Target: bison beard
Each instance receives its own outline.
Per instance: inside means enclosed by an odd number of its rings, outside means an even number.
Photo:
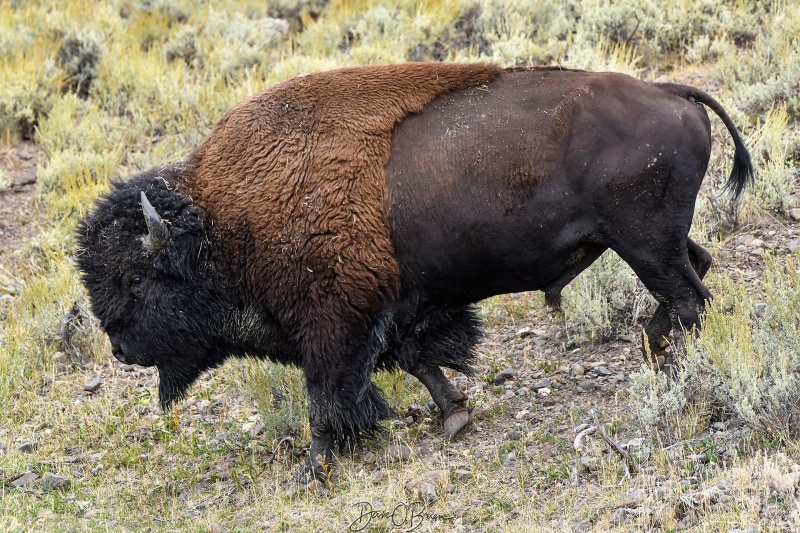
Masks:
[[[684,86],[647,84],[625,76],[550,69],[502,69],[489,65],[410,64],[342,69],[290,79],[231,108],[184,164],[150,171],[117,183],[78,227],[78,263],[95,312],[112,342],[114,356],[124,362],[158,366],[162,405],[178,400],[200,373],[232,357],[264,357],[303,368],[310,400],[311,449],[297,480],[321,478],[334,448],[345,448],[382,430],[379,423],[393,412],[370,379],[375,370],[400,367],[422,381],[443,413],[445,437],[452,437],[470,421],[466,398],[443,374],[440,366],[470,373],[480,332],[472,303],[494,294],[544,289],[548,302],[557,306],[562,288],[609,248],[620,254],[662,304],[646,328],[650,351],[665,356],[659,342],[674,327],[699,327],[699,312],[710,294],[700,281],[711,263],[707,252],[687,238],[694,205],[710,156],[710,124],[701,103],[719,114],[735,141],[734,167],[728,185],[737,197],[753,175],[749,157],[734,126],[718,103],[702,92]]]

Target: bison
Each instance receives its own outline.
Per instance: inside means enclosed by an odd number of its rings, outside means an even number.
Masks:
[[[93,308],[120,362],[158,367],[160,400],[164,408],[182,397],[201,372],[220,365],[229,357],[257,357],[302,367],[310,401],[311,451],[294,480],[301,482],[319,478],[335,450],[376,434],[393,411],[370,378],[374,371],[399,367],[422,381],[443,414],[444,435],[451,438],[469,422],[468,398],[447,379],[440,367],[471,373],[480,332],[473,303],[492,295],[543,289],[548,302],[557,306],[561,289],[609,248],[621,256],[661,304],[645,330],[651,353],[664,355],[659,341],[674,328],[699,328],[699,314],[711,294],[701,281],[711,262],[709,253],[688,238],[697,194],[709,163],[711,140],[707,106],[721,118],[736,145],[728,187],[736,198],[753,178],[751,159],[732,121],[717,101],[698,89],[676,84],[643,82],[625,75],[549,68],[501,68],[490,64],[414,64],[346,68],[296,77],[253,96],[230,109],[186,161],[117,181],[77,227],[77,262]]]

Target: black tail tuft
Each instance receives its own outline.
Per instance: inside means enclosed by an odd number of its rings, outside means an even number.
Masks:
[[[738,131],[729,116],[719,102],[705,92],[692,87],[671,83],[662,83],[658,86],[683,98],[692,100],[703,104],[716,113],[725,125],[732,137],[735,148],[733,168],[724,189],[732,195],[733,200],[737,201],[746,187],[755,183],[754,170],[750,155]]]

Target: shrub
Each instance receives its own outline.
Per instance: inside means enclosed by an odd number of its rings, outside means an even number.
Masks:
[[[581,274],[565,288],[562,304],[569,341],[573,344],[603,342],[620,333],[628,333],[640,318],[648,319],[655,309],[655,302],[633,272],[619,256],[611,252],[607,252],[589,268]]]
[[[766,260],[763,311],[757,312],[742,282],[717,275],[713,279],[715,297],[706,310],[701,335],[689,339],[675,382],[646,368],[632,375],[631,399],[643,429],[656,428],[660,435],[670,440],[680,439],[705,427],[720,413],[732,413],[763,438],[784,442],[800,437],[800,361],[797,357],[797,340],[800,336],[800,260],[795,256],[787,256],[783,262],[779,258],[767,256]]]
[[[74,92],[81,98],[87,98],[92,84],[97,77],[97,67],[102,54],[101,47],[94,34],[73,32],[64,37],[58,52],[59,64],[65,73],[64,90]]]

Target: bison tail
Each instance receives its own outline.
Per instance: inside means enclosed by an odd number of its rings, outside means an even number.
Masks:
[[[735,148],[733,168],[724,189],[732,194],[734,201],[738,199],[745,188],[754,182],[754,170],[750,155],[740,135],[733,122],[720,103],[704,91],[688,86],[662,82],[659,86],[688,100],[701,103],[715,112],[725,125],[732,137]]]

